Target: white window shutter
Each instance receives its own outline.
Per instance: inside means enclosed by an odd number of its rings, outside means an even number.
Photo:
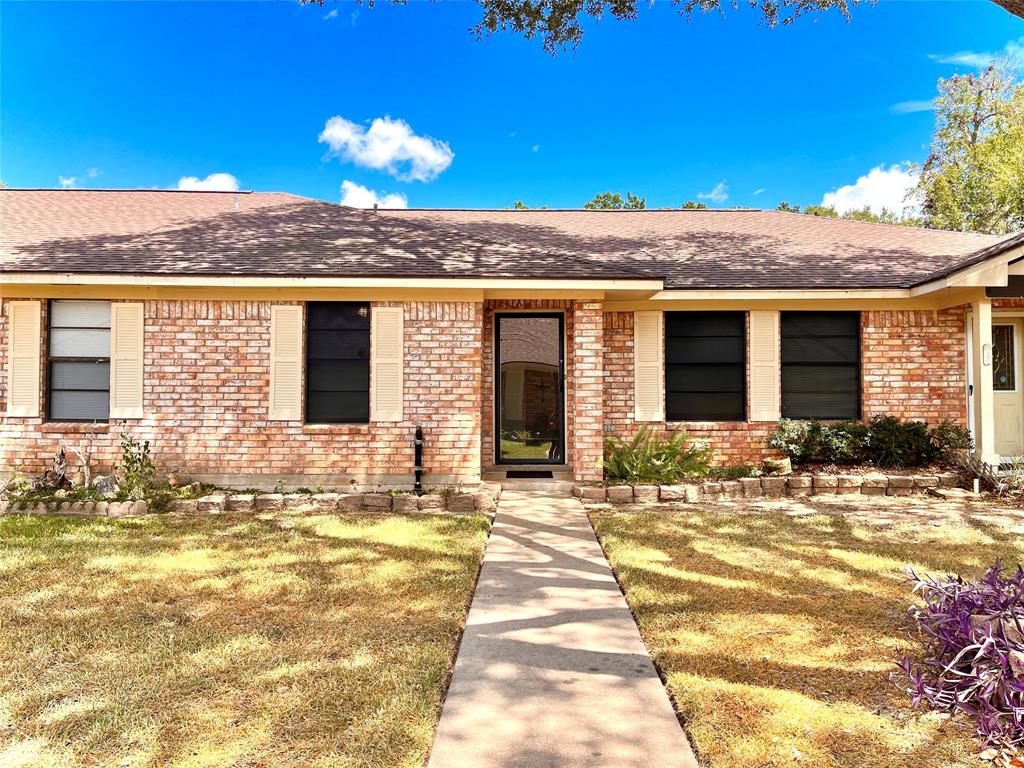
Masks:
[[[404,380],[404,309],[400,307],[373,307],[371,322],[371,390],[370,419],[376,422],[397,422],[403,420]]]
[[[664,421],[663,353],[664,349],[663,313],[659,311],[639,311],[634,313],[634,390],[635,420],[649,422]]]
[[[780,313],[776,311],[750,311],[749,318],[750,393],[750,421],[776,421],[780,418],[781,408],[780,335]]]
[[[137,419],[143,416],[144,305],[140,302],[125,303],[116,302],[111,305],[110,395],[110,419]]]
[[[38,417],[40,398],[40,357],[42,344],[41,325],[41,301],[14,301],[8,303],[9,334],[7,356],[7,416]]]
[[[301,409],[302,405],[303,307],[299,305],[273,305],[271,309],[270,385],[269,421],[299,421],[302,417]]]

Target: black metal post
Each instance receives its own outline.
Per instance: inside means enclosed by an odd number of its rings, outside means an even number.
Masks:
[[[423,434],[421,427],[417,427],[415,433],[414,447],[415,463],[414,469],[415,473],[414,491],[417,496],[423,496],[422,477]]]

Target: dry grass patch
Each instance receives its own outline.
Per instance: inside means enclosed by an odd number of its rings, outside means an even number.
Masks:
[[[637,619],[647,645],[664,676],[703,765],[721,768],[813,765],[817,768],[956,768],[981,765],[970,725],[909,710],[906,697],[887,680],[898,650],[909,642],[901,628],[910,588],[902,569],[909,564],[920,572],[977,574],[1000,556],[1014,562],[1024,559],[1024,543],[1018,534],[974,520],[928,525],[910,520],[883,527],[861,524],[837,515],[788,516],[780,512],[752,514],[706,506],[691,514],[593,512],[593,522]]]
[[[419,766],[429,750],[447,677],[480,562],[488,525],[485,517],[291,517],[283,516],[90,520],[14,517],[0,519],[0,766]]]

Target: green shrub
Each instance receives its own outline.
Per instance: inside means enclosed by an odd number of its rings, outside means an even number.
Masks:
[[[815,420],[801,421],[781,419],[768,444],[786,454],[797,464],[812,462],[844,464],[865,463],[883,467],[920,466],[947,459],[952,452],[971,449],[972,441],[968,430],[952,422],[944,421],[930,429],[924,421],[902,421],[893,416],[882,415],[873,417],[868,423],[845,421],[826,424]]]
[[[151,490],[154,471],[154,466],[151,458],[149,441],[138,441],[129,432],[121,432],[121,460],[117,468],[120,478],[121,493],[130,499],[142,499]]]
[[[643,427],[632,440],[626,441],[614,436],[608,436],[605,441],[604,460],[605,479],[610,482],[662,484],[670,484],[689,477],[705,477],[710,469],[711,449],[706,443],[694,442],[688,445],[686,432],[680,428],[668,434],[654,431],[648,427]]]

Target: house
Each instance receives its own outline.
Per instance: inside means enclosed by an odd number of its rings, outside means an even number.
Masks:
[[[678,425],[711,443],[718,462],[758,462],[778,418],[862,418],[873,414],[968,423],[984,460],[1023,454],[1024,234],[1005,238],[837,220],[762,210],[357,210],[286,194],[153,191],[4,190],[0,192],[0,472],[39,472],[60,442],[88,445],[99,466],[115,460],[122,427],[151,442],[157,467],[224,484],[265,486],[281,478],[291,485],[407,485],[412,481],[415,429],[423,429],[426,483],[468,483],[518,465],[551,465],[581,481],[600,480],[603,436]]]

